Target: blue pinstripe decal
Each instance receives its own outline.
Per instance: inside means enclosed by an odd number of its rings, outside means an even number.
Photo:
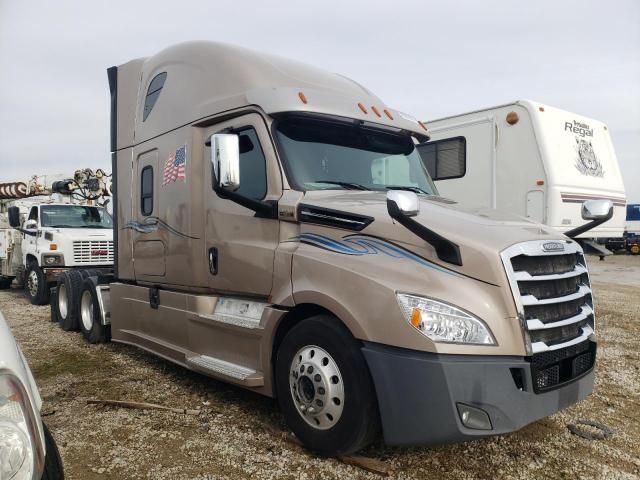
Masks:
[[[340,240],[336,240],[326,236],[312,233],[305,233],[292,238],[288,241],[296,241],[329,250],[337,253],[356,256],[365,255],[377,255],[379,254],[398,259],[407,259],[434,270],[456,276],[463,276],[455,272],[439,266],[403,248],[376,237],[359,234],[347,235]]]

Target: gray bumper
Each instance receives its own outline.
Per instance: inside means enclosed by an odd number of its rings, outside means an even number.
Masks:
[[[436,444],[465,441],[515,431],[532,422],[550,415],[587,397],[593,391],[594,373],[592,369],[576,379],[554,389],[541,393],[534,393],[530,362],[523,357],[442,355],[413,351],[366,342],[363,351],[375,385],[385,441],[389,445],[407,445]],[[460,420],[457,407],[459,403],[482,409],[488,414],[491,422],[492,430],[476,430],[465,427]],[[512,372],[519,372],[525,382],[518,386]]]

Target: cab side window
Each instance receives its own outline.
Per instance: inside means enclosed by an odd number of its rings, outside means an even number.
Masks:
[[[28,218],[28,220],[33,220],[37,221],[38,219],[38,207],[35,207],[35,206],[31,208]]]

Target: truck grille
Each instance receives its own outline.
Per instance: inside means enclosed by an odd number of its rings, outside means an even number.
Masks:
[[[553,242],[553,252],[546,252],[543,247],[550,242],[534,241],[515,245],[502,252],[502,257],[518,312],[523,324],[523,331],[528,350],[531,355],[534,390],[538,392],[557,387],[580,376],[592,368],[595,360],[595,343],[588,339],[594,332],[594,315],[592,293],[585,260],[581,248],[574,242]]]
[[[73,241],[73,256],[75,264],[84,264],[101,265],[112,264],[114,260],[114,254],[113,241],[103,240],[89,240],[85,241]]]

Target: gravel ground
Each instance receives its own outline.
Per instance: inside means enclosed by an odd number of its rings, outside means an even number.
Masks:
[[[274,401],[191,372],[133,348],[116,344],[93,346],[86,344],[79,333],[65,333],[49,321],[49,307],[32,307],[18,291],[0,291],[0,305],[33,370],[44,401],[43,414],[58,442],[69,479],[127,479],[131,478],[184,479],[258,478],[263,479],[375,479],[381,477],[333,459],[315,457],[273,431],[287,429]],[[637,345],[640,334],[640,257],[622,257],[592,264],[598,318],[599,351],[595,392],[589,399],[512,434],[463,444],[424,448],[388,448],[375,444],[362,454],[382,461],[394,469],[394,479],[437,479],[544,478],[575,479],[599,478],[625,479],[640,478],[640,353]],[[86,405],[88,398],[144,401],[182,408],[201,409],[199,416]],[[614,431],[614,436],[602,441],[587,441],[569,433],[565,425],[582,418],[602,422]],[[622,276],[603,272],[614,267],[629,270]]]

